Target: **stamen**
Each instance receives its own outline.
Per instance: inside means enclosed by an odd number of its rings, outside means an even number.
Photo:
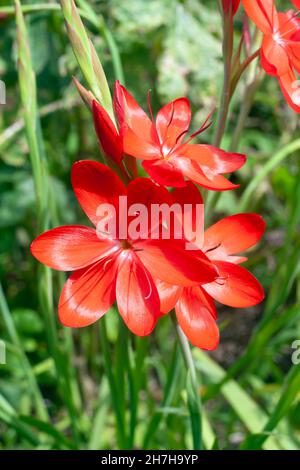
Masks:
[[[292,16],[287,19],[284,23],[275,30],[275,33],[280,33],[280,29],[281,29],[286,25],[298,17],[299,17],[300,13],[300,11],[296,11],[298,12],[294,12]],[[293,30],[297,28],[294,25],[294,27],[285,32],[283,35],[280,35],[281,39],[282,38],[293,31]],[[299,24],[299,28],[300,30],[300,26]]]
[[[190,136],[189,139],[182,145],[186,145],[188,144],[198,135],[202,133],[208,129],[213,123],[212,121],[208,123],[208,122],[212,115],[215,111],[216,108],[214,107],[205,120],[199,129]],[[174,152],[174,150],[176,150],[179,141],[182,136],[188,132],[188,129],[184,131],[177,137],[175,146],[174,147],[169,153]]]
[[[214,107],[205,120],[201,126],[197,131],[192,134],[185,144],[187,144],[191,142],[194,138],[208,129],[213,123],[213,121],[208,122],[215,111],[216,108]]]
[[[145,271],[146,278],[148,282],[149,292],[149,293],[145,298],[145,300],[147,300],[151,297],[152,293],[152,288],[151,283],[148,276],[147,272]]]
[[[217,249],[221,246],[221,243],[220,243],[214,247],[209,249],[204,252],[207,253],[208,253],[213,251]]]
[[[147,96],[148,107],[151,119],[153,124],[155,125],[153,113],[152,109],[151,100],[151,89],[149,89]]]
[[[186,130],[185,130],[177,136],[175,144],[175,146],[177,145],[179,140],[180,140],[183,135],[187,134],[188,130],[187,128]]]
[[[112,260],[114,258],[109,258],[104,264],[102,269],[104,270],[102,271],[105,271],[107,266]]]
[[[157,130],[154,119],[151,102],[151,96],[150,98],[151,93],[151,89],[149,89],[147,96],[148,107],[151,119],[153,126],[154,131],[156,136],[157,142],[159,144],[161,152],[163,153],[162,150],[162,143]]]
[[[174,102],[172,102],[172,109],[170,119],[167,125],[167,128],[169,128],[169,126],[170,126],[174,116]]]

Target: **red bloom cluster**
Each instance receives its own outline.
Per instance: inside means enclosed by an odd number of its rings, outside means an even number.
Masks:
[[[300,86],[295,73],[300,73],[300,20],[298,16],[298,12],[291,10],[285,13],[277,11],[274,0],[242,0],[246,12],[249,17],[263,34],[263,39],[261,49],[261,59],[264,70],[270,75],[276,76],[286,99],[290,106],[298,113],[300,112]],[[296,8],[300,8],[300,0],[291,0]]]
[[[185,187],[187,178],[205,188],[221,191],[234,189],[238,187],[225,178],[223,174],[232,172],[244,165],[246,159],[244,155],[235,153],[229,153],[209,145],[197,144],[190,144],[191,140],[208,127],[208,118],[198,131],[185,141],[189,129],[191,118],[191,111],[189,101],[185,98],[178,99],[164,106],[158,113],[155,122],[150,105],[151,120],[128,91],[117,81],[115,86],[114,101],[114,109],[119,126],[119,130],[116,129],[111,119],[102,106],[94,100],[93,105],[95,126],[102,149],[118,163],[124,153],[142,161],[142,166],[154,181],[161,185],[175,187]]]
[[[81,161],[74,164],[72,171],[72,186],[79,203],[95,228],[80,226],[64,226],[45,232],[34,240],[31,246],[32,254],[41,262],[54,269],[72,272],[62,291],[58,307],[60,320],[65,326],[82,327],[93,323],[106,313],[115,301],[123,320],[132,332],[141,336],[150,334],[159,318],[174,308],[182,329],[193,344],[204,349],[212,349],[217,346],[219,338],[214,300],[233,307],[242,308],[252,306],[262,301],[264,294],[261,285],[247,270],[239,265],[247,259],[236,254],[255,245],[264,233],[265,225],[260,216],[253,214],[242,214],[225,218],[205,231],[203,242],[195,241],[188,229],[180,240],[172,236],[166,240],[162,235],[163,227],[166,222],[163,218],[159,219],[159,238],[121,236],[120,227],[113,233],[108,226],[105,233],[96,229],[105,216],[97,210],[103,204],[113,206],[119,220],[119,198],[126,196],[130,206],[142,205],[150,210],[153,204],[178,205],[183,208],[188,204],[196,205],[203,204],[199,190],[194,183],[206,188],[222,191],[236,188],[223,175],[241,167],[245,161],[245,155],[226,152],[208,145],[192,144],[191,140],[210,125],[206,121],[197,133],[185,140],[192,116],[187,98],[180,98],[166,105],[159,111],[155,121],[150,107],[151,118],[142,110],[128,91],[117,82],[115,87],[114,106],[117,127],[112,119],[98,102],[93,102],[94,122],[101,148],[105,154],[125,171],[123,157],[142,160],[142,165],[151,178],[134,178],[126,186],[111,169],[100,163],[89,161]],[[186,249],[187,241],[195,245],[192,251]],[[176,187],[171,193],[165,186]]]

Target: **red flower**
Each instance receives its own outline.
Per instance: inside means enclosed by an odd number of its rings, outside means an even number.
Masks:
[[[229,153],[209,145],[195,144],[190,144],[191,140],[198,134],[206,129],[209,125],[206,121],[201,128],[186,141],[183,140],[189,129],[191,118],[191,111],[188,98],[180,98],[164,106],[158,113],[154,123],[150,104],[149,106],[152,121],[125,88],[116,81],[115,92],[115,110],[121,130],[122,128],[124,152],[138,159],[143,160],[143,167],[153,180],[164,186],[181,187],[186,186],[186,179],[190,179],[201,186],[210,189],[222,191],[239,187],[229,181],[222,175],[239,169],[245,162],[245,156],[237,153]]]
[[[277,76],[280,85],[285,98],[289,104],[296,112],[300,113],[300,91],[295,72],[300,73],[300,21],[295,13],[291,11],[287,13],[278,13],[275,5],[274,0],[243,0],[244,7],[248,15],[264,35],[261,50],[261,55],[262,65],[267,74]],[[300,2],[293,1],[295,5]]]
[[[231,10],[233,15],[235,15],[238,9],[240,4],[240,0],[222,0],[223,9],[225,13],[229,13],[231,8]]]
[[[176,316],[182,329],[192,344],[200,348],[209,350],[217,348],[219,340],[219,333],[216,321],[217,315],[214,300],[231,307],[242,308],[253,306],[262,301],[264,297],[263,288],[254,276],[247,270],[238,265],[248,259],[237,255],[236,254],[248,249],[257,243],[263,235],[265,228],[265,223],[259,215],[253,214],[240,214],[229,216],[218,222],[205,231],[202,249],[207,256],[215,266],[218,272],[218,278],[211,282],[200,286],[182,287],[171,285],[161,281],[156,282],[161,301],[161,307],[162,313],[167,313],[175,306]],[[173,192],[175,202],[184,204],[193,197],[195,202],[201,203],[201,195],[195,193],[195,187],[190,186],[189,188],[178,189]]]
[[[216,271],[213,265],[200,250],[191,252],[186,251],[184,240],[122,239],[118,228],[116,237],[108,228],[108,234],[99,237],[99,232],[93,228],[82,226],[64,226],[47,231],[35,239],[31,246],[31,252],[39,261],[54,269],[73,272],[67,281],[61,294],[58,307],[60,320],[65,326],[82,327],[93,323],[106,313],[116,300],[120,314],[130,330],[134,333],[141,336],[150,334],[160,314],[160,299],[152,275],[170,284],[186,286],[211,281],[216,278]],[[118,177],[107,167],[99,163],[90,161],[81,161],[74,164],[72,170],[72,185],[77,198],[82,208],[93,224],[97,226],[105,218],[97,211],[102,204],[111,204],[115,209],[117,223],[119,219],[119,196],[127,196],[129,205],[137,203],[150,207],[151,203],[161,204],[169,201],[169,194],[167,190],[156,185],[146,178],[139,178],[131,182],[126,188]]]

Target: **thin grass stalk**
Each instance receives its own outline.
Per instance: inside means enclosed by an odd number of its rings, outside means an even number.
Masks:
[[[47,409],[42,395],[32,368],[30,363],[27,357],[13,320],[11,313],[9,310],[3,290],[1,283],[0,284],[0,310],[2,318],[10,339],[16,348],[25,374],[27,376],[28,384],[35,402],[36,412],[37,410],[37,415],[41,420],[48,421],[49,417]]]
[[[223,82],[221,94],[221,103],[218,115],[217,125],[215,135],[213,141],[213,146],[219,147],[220,145],[225,131],[229,108],[231,96],[231,76],[232,66],[233,44],[233,36],[234,32],[233,27],[233,15],[229,13],[225,15],[221,6],[220,8],[222,12],[223,32],[223,40],[222,45],[224,61],[223,74]]]
[[[243,449],[260,450],[265,442],[274,431],[282,419],[289,411],[299,393],[300,385],[300,365],[295,365],[291,367],[281,392],[280,398],[268,421],[259,434],[251,436],[241,447]]]
[[[178,344],[179,343],[175,342],[173,350],[167,377],[166,383],[164,388],[163,397],[161,408],[166,408],[170,406],[173,400],[175,392],[176,386],[178,382],[181,360]],[[161,425],[162,421],[167,415],[166,413],[161,413],[159,408],[153,416],[147,428],[147,430],[143,440],[143,449],[148,449],[152,443],[157,431]]]
[[[285,146],[273,155],[268,161],[261,169],[251,181],[244,192],[240,201],[239,208],[238,208],[241,212],[246,210],[253,196],[257,189],[260,182],[273,171],[273,169],[283,161],[289,156],[295,152],[300,149],[300,139],[298,139]]]
[[[126,449],[127,445],[127,441],[125,431],[125,418],[123,412],[123,408],[120,404],[119,399],[119,395],[118,391],[117,382],[113,374],[110,348],[108,339],[107,334],[105,317],[104,316],[99,324],[100,338],[102,351],[102,355],[104,363],[104,368],[107,378],[109,382],[111,393],[111,400],[115,415],[116,421],[117,442],[120,449]]]

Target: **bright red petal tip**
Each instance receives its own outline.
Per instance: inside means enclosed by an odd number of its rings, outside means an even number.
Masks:
[[[117,304],[120,313],[124,321],[131,332],[139,336],[145,336],[151,333],[160,315],[160,302],[157,290],[152,277],[133,252],[123,252],[120,257],[120,261],[117,278],[116,289]]]
[[[144,111],[138,104],[131,94],[127,91],[125,87],[121,85],[119,81],[115,81],[114,100],[114,108],[120,127],[126,124],[133,129],[137,136],[150,142],[151,142],[153,134],[153,125],[151,121],[147,115]]]
[[[203,289],[212,297],[219,302],[225,305],[238,308],[244,308],[254,306],[261,302],[264,298],[264,292],[262,286],[254,276],[246,269],[238,265],[228,262],[215,261],[215,264],[219,271],[219,278],[214,282],[203,286]]]
[[[162,314],[166,314],[170,312],[175,306],[181,295],[183,291],[183,287],[172,285],[157,279],[156,278],[155,282],[158,292],[160,300],[160,309]]]
[[[200,288],[196,287],[185,288],[183,293],[176,305],[175,309],[177,318],[180,326],[187,337],[192,344],[197,347],[206,350],[213,350],[217,348],[219,341],[219,331],[215,319],[208,308],[203,302]]]
[[[219,221],[206,230],[204,234],[204,240],[203,251],[208,253],[211,259],[221,260],[230,255],[242,252],[255,245],[261,238],[265,230],[266,225],[262,217],[257,214],[239,214],[227,217]]]
[[[113,253],[118,248],[109,240],[100,240],[97,235],[95,229],[82,226],[63,226],[45,232],[36,238],[31,245],[31,252],[36,259],[50,268],[65,271],[71,271],[80,269],[91,264],[107,255],[109,253]]]
[[[58,310],[60,322],[65,326],[76,328],[88,326],[94,323],[106,313],[115,301],[115,287],[116,265],[113,259],[108,258],[82,270],[76,271],[72,274],[66,282],[62,291],[59,302]]]

